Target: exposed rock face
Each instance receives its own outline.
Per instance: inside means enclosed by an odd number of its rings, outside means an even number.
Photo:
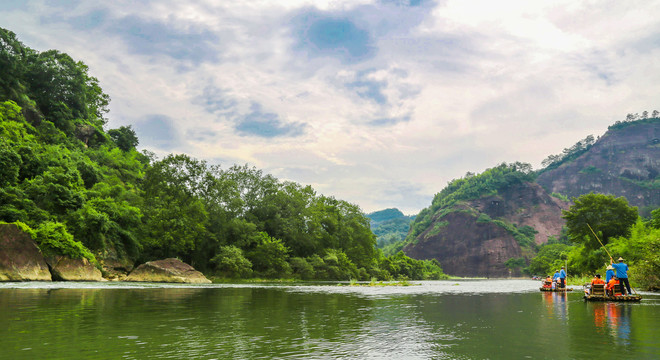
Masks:
[[[550,236],[558,237],[566,221],[561,218],[561,210],[567,210],[571,204],[551,196],[538,184],[530,183],[525,183],[516,185],[497,195],[486,197],[469,202],[469,206],[488,215],[494,219],[502,219],[518,227],[531,226],[538,232],[535,236],[535,244],[545,244]]]
[[[107,258],[100,261],[105,275],[106,279],[113,281],[119,281],[124,280],[133,269],[134,268],[133,264],[129,261],[124,259],[123,260],[111,258]]]
[[[212,283],[200,272],[196,271],[193,267],[174,258],[170,258],[162,260],[154,261],[145,263],[139,266],[129,274],[125,281],[148,282],[161,282],[184,283]]]
[[[104,281],[101,271],[98,269],[86,259],[72,259],[68,257],[60,256],[46,258],[49,266],[50,266],[53,280],[70,281]]]
[[[31,239],[29,235],[21,230],[18,226],[11,224],[0,224],[0,281],[51,281],[51,274],[44,258],[35,242]]]
[[[651,186],[644,186],[660,179],[660,120],[648,123],[632,124],[624,128],[608,130],[588,151],[574,161],[563,164],[555,169],[549,170],[539,175],[537,182],[550,192],[557,192],[571,197],[575,197],[592,192],[625,197],[631,205],[639,207],[642,214],[646,214],[660,204],[660,190]]]
[[[485,214],[492,219],[500,220],[510,224],[514,224],[519,228],[526,225],[533,227],[538,233],[534,236],[537,244],[547,242],[549,235],[558,237],[565,222],[561,217],[561,210],[568,208],[568,204],[550,196],[537,184],[529,183],[515,184],[497,195],[485,197],[457,205],[448,213],[438,212],[431,225],[417,237],[416,242],[407,245],[403,250],[408,256],[418,259],[438,259],[445,273],[457,276],[476,276],[497,277],[518,276],[518,273],[510,271],[504,264],[509,259],[529,256],[529,251],[522,248],[511,233],[497,223],[486,221],[477,221],[480,215]]]

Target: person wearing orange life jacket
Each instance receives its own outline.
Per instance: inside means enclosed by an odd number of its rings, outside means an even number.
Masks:
[[[606,288],[607,292],[610,296],[617,296],[621,294],[615,294],[613,291],[613,290],[615,286],[620,284],[618,279],[615,274],[612,278],[607,284]]]
[[[552,277],[549,275],[548,274],[543,283],[543,287],[546,288],[552,288]]]
[[[602,279],[600,274],[595,274],[595,276],[592,280],[591,283],[591,287],[593,290],[593,285],[604,284],[606,284],[606,282]],[[589,292],[591,293],[594,291],[592,290]]]
[[[599,284],[606,284],[606,282],[602,279],[600,274],[595,274],[595,276],[592,280],[591,283],[592,285]]]

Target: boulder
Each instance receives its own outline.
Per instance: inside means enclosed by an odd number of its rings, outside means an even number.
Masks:
[[[105,258],[100,260],[103,270],[103,274],[106,279],[112,281],[120,281],[124,280],[133,269],[134,267],[132,262],[126,259],[110,258]]]
[[[98,269],[85,258],[79,259],[74,259],[63,256],[54,256],[46,259],[49,266],[50,266],[53,280],[72,281],[104,281],[101,271]]]
[[[42,254],[34,240],[26,233],[21,230],[16,224],[0,224],[0,281],[51,281],[51,274],[47,264]]]
[[[169,258],[167,259],[147,262],[139,266],[129,274],[125,281],[146,282],[159,282],[182,283],[212,283],[201,272],[197,271],[191,266],[175,258]]]

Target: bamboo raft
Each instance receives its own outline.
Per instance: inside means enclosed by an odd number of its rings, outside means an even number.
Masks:
[[[556,288],[554,289],[550,288],[540,287],[540,291],[545,292],[569,292],[574,290],[571,288]]]
[[[638,295],[631,295],[613,296],[591,295],[586,295],[585,293],[584,298],[585,301],[603,301],[626,302],[637,302],[641,301],[642,297]]]
[[[584,301],[602,301],[625,302],[638,302],[643,298],[639,295],[617,295],[611,296],[606,293],[604,284],[599,284],[591,285],[587,284],[584,286],[585,290]],[[618,284],[614,288],[614,294],[618,294],[622,293],[622,285]]]

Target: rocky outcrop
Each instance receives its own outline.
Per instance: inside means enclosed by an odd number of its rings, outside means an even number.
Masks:
[[[641,214],[645,215],[660,205],[660,193],[656,185],[660,178],[660,118],[638,123],[631,123],[622,128],[614,128],[606,132],[589,150],[573,161],[565,163],[554,169],[543,172],[538,176],[537,182],[551,193],[555,192],[571,197],[577,197],[591,192],[625,197],[630,205],[639,207]]]
[[[505,189],[501,189],[498,194],[460,203],[451,209],[441,209],[435,216],[430,226],[402,249],[409,256],[416,259],[435,259],[439,261],[445,273],[450,275],[472,277],[476,276],[495,277],[519,276],[519,269],[509,269],[503,264],[508,260],[531,256],[531,249],[522,247],[511,232],[501,225],[504,224],[520,229],[527,225],[537,231],[533,241],[538,244],[547,242],[550,236],[558,237],[565,222],[561,217],[561,210],[568,208],[568,203],[550,196],[537,184],[524,182],[512,185]]]
[[[98,269],[85,258],[79,259],[74,259],[63,256],[56,256],[45,259],[50,267],[53,280],[62,281],[105,281],[100,270]]]
[[[107,258],[100,261],[103,269],[104,276],[107,280],[114,281],[123,281],[134,268],[133,263],[125,259]]]
[[[162,260],[154,261],[145,263],[139,266],[129,274],[125,281],[148,282],[160,282],[183,283],[212,283],[200,272],[196,271],[193,267],[174,258],[170,258]]]
[[[44,258],[37,245],[31,237],[20,229],[17,225],[11,224],[0,224],[0,281],[51,281],[51,274]]]

